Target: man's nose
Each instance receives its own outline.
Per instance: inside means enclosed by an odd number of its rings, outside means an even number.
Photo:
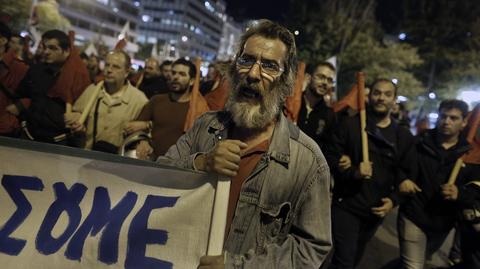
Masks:
[[[252,65],[247,74],[247,81],[251,83],[257,82],[261,80],[261,68],[259,63],[257,62]]]

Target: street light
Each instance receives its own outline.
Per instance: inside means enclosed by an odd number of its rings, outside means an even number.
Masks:
[[[188,41],[188,37],[186,36],[182,36],[181,39],[183,42],[187,42]]]

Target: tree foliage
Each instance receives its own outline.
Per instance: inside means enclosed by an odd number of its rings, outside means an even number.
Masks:
[[[416,48],[410,45],[393,42],[385,38],[382,30],[375,18],[375,0],[353,0],[337,1],[333,0],[317,1],[292,1],[291,14],[287,23],[291,29],[299,30],[300,34],[297,39],[297,44],[300,58],[310,64],[324,60],[333,55],[337,55],[337,73],[339,92],[344,93],[355,80],[354,72],[363,71],[367,76],[367,83],[378,77],[393,79],[397,79],[403,95],[414,96],[424,89],[421,82],[417,80],[410,70],[422,63]]]
[[[446,0],[403,0],[404,16],[401,21],[401,27],[408,35],[407,42],[419,48],[419,52],[424,61],[424,65],[417,69],[416,76],[427,82],[427,87],[436,92],[443,98],[449,98],[456,97],[456,91],[461,88],[480,84],[480,56],[478,52],[480,48],[480,7],[477,0],[450,1]]]

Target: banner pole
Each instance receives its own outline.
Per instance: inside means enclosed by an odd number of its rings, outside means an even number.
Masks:
[[[231,179],[227,177],[223,177],[219,176],[218,179],[215,194],[211,225],[210,232],[207,249],[207,256],[215,256],[222,255],[225,235],[227,217],[228,205],[230,189]]]

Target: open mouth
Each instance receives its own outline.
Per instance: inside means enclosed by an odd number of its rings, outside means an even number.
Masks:
[[[241,89],[240,87],[239,94],[240,96],[249,99],[261,99],[262,97],[262,95],[257,91],[248,87],[242,87]]]

